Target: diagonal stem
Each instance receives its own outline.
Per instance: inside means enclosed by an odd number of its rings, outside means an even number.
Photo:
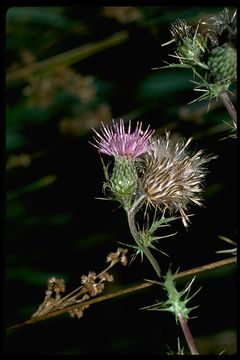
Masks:
[[[137,228],[136,229],[135,216],[136,212],[131,210],[132,211],[127,211],[128,222],[131,233],[140,250],[141,250],[150,262],[158,276],[159,278],[160,276],[160,268],[156,260],[153,256],[148,248],[149,247],[147,247],[139,241],[139,234]]]
[[[227,91],[222,91],[219,95],[223,103],[228,111],[228,112],[232,119],[234,127],[237,128],[237,114],[236,110],[229,97]]]

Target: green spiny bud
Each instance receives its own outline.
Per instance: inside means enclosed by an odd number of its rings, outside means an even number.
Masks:
[[[132,195],[136,189],[138,176],[137,177],[137,172],[135,166],[134,161],[132,158],[122,157],[115,157],[115,162],[112,174],[110,181],[110,186],[112,191],[115,195],[118,198],[127,197]]]
[[[194,36],[193,37],[189,36],[182,38],[179,45],[178,44],[177,55],[178,56],[182,63],[194,66],[194,65],[198,65],[204,68],[207,68],[206,64],[202,63],[201,58],[206,48],[206,39],[199,33],[195,32]]]
[[[211,52],[209,58],[208,65],[210,70],[210,74],[213,76],[215,81],[218,82],[223,83],[227,81],[232,81],[236,80],[237,74],[237,54],[236,49],[226,43],[224,45],[215,47]]]

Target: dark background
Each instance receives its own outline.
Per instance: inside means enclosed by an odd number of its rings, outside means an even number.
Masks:
[[[174,45],[160,46],[171,38],[170,24],[178,18],[183,18],[195,25],[209,14],[220,12],[222,7],[133,7],[127,8],[94,6],[90,7],[58,7],[10,8],[6,18],[6,33],[7,75],[33,64],[86,44],[102,41],[109,36],[124,31],[129,35],[121,44],[99,51],[69,65],[63,55],[60,64],[66,70],[49,72],[48,65],[38,76],[29,74],[7,82],[6,153],[7,157],[6,186],[7,196],[5,238],[4,247],[6,271],[4,310],[6,327],[29,319],[43,300],[48,278],[56,275],[66,280],[67,292],[79,286],[80,276],[91,271],[99,272],[104,268],[106,256],[117,249],[119,242],[132,243],[125,215],[116,203],[95,199],[102,196],[103,171],[97,151],[89,144],[93,135],[92,127],[98,129],[102,121],[108,124],[112,118],[143,122],[145,129],[149,123],[160,135],[168,128],[176,136],[193,137],[192,150],[204,149],[205,153],[219,155],[216,160],[211,161],[205,184],[204,207],[191,209],[195,215],[187,232],[178,220],[172,226],[171,232],[179,231],[176,236],[159,241],[159,248],[168,253],[171,258],[155,253],[164,274],[172,262],[173,271],[188,269],[222,259],[229,255],[215,254],[216,250],[227,249],[232,246],[219,239],[219,234],[236,241],[236,140],[230,137],[230,118],[223,105],[215,99],[207,113],[207,101],[186,105],[199,95],[193,91],[191,71],[180,69],[150,70],[176,60],[168,56],[174,53]],[[177,352],[177,336],[188,353],[181,330],[171,313],[139,311],[141,307],[150,305],[165,296],[160,287],[155,286],[146,290],[93,305],[85,311],[82,320],[72,319],[66,315],[16,330],[9,331],[5,338],[5,353],[12,354],[165,354],[171,349]],[[196,319],[190,320],[189,324],[201,354],[219,354],[224,348],[229,355],[236,351],[236,321],[235,302],[236,283],[234,267],[229,266],[197,276],[192,291],[202,288],[189,306],[201,305],[191,313]],[[115,282],[107,286],[106,293],[121,289],[154,276],[151,266],[138,258],[128,267],[117,265],[113,271]],[[177,287],[181,289],[186,281],[179,281]]]

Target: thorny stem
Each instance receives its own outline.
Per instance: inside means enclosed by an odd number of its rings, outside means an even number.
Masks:
[[[152,265],[158,276],[159,278],[160,276],[160,268],[157,262],[147,247],[142,244],[139,240],[139,234],[136,227],[135,221],[135,217],[137,209],[142,199],[140,199],[134,204],[130,211],[127,211],[129,227],[132,235],[137,244],[139,248],[145,255],[148,259]],[[199,355],[199,353],[196,346],[195,341],[192,335],[186,319],[184,318],[180,312],[177,312],[177,317],[179,321],[185,338],[187,342],[189,348],[192,355]]]
[[[223,103],[228,111],[228,112],[231,117],[235,128],[237,128],[237,114],[236,110],[231,101],[228,95],[227,91],[222,91],[219,95]]]
[[[108,294],[96,297],[82,302],[81,306],[84,306],[94,304],[100,302],[120,296],[132,293],[136,291],[142,290],[154,285],[155,283],[158,284],[156,281],[149,281],[149,280],[140,284]],[[210,270],[236,263],[238,257],[234,256],[232,257],[208,264],[202,265],[202,266],[180,272],[174,275],[174,279],[178,279],[194,275],[195,274],[204,272]],[[25,322],[16,324],[11,326],[6,329],[11,330],[23,327],[24,326],[33,324],[65,313],[75,309],[79,307],[79,304],[74,304],[66,307],[66,308],[54,310],[46,314],[40,316],[36,318],[31,318]]]
[[[135,222],[136,206],[134,211],[132,207],[131,211],[127,211],[128,222],[131,233],[139,248],[145,255],[148,259],[152,265],[158,276],[159,278],[160,276],[160,268],[156,260],[153,256],[148,248],[139,241],[139,234],[137,230]]]
[[[195,341],[192,335],[188,325],[187,321],[180,312],[178,312],[177,317],[179,321],[183,332],[189,348],[191,353],[191,355],[199,355],[199,353],[196,346]]]

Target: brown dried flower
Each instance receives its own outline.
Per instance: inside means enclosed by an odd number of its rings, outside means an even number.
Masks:
[[[102,281],[113,282],[114,280],[113,275],[112,275],[107,272],[103,272],[105,273],[101,273],[99,276],[100,280]]]
[[[62,309],[71,305],[75,304],[76,308],[68,311],[71,317],[75,317],[76,316],[79,320],[83,315],[83,311],[91,305],[81,305],[81,303],[99,294],[103,291],[105,286],[105,282],[112,282],[114,279],[112,275],[108,273],[108,270],[117,263],[120,262],[124,265],[128,264],[126,254],[128,250],[126,249],[118,248],[116,252],[109,254],[107,258],[107,262],[110,262],[110,265],[99,273],[91,271],[86,275],[81,275],[81,285],[63,297],[62,298],[61,293],[65,292],[65,280],[54,277],[51,277],[48,281],[48,286],[45,295],[43,303],[39,306],[37,310],[31,317],[40,317],[45,314],[49,313],[54,310],[58,309]]]
[[[96,282],[97,276],[95,272],[89,272],[88,276],[84,275],[82,275],[81,280],[81,282],[83,285],[87,290],[89,292],[90,296],[95,296],[103,291],[104,287],[104,284],[102,283],[98,283]]]
[[[84,285],[88,283],[89,283],[93,284],[95,281],[97,277],[96,273],[95,272],[91,272],[91,270],[86,277],[86,275],[82,275],[81,278],[81,283]]]
[[[78,305],[80,306],[69,311],[70,317],[74,317],[76,316],[79,320],[83,315],[83,311],[88,308],[89,308],[90,305],[83,305],[85,306]],[[84,294],[81,300],[81,301],[85,301],[89,299],[91,297],[87,294]]]
[[[141,192],[145,195],[147,205],[150,205],[163,211],[167,210],[171,213],[180,212],[184,226],[187,227],[190,220],[186,212],[191,203],[201,206],[201,202],[202,182],[206,174],[206,169],[205,164],[215,157],[213,156],[204,156],[202,149],[193,155],[188,153],[186,149],[190,142],[191,138],[186,141],[180,140],[175,143],[170,139],[170,133],[166,131],[166,137],[162,137],[156,140],[152,143],[149,151],[143,156],[140,168],[142,172],[142,176],[140,182],[140,186]]]
[[[32,317],[36,317],[48,312],[59,304],[61,300],[61,293],[65,292],[65,283],[64,279],[60,279],[55,277],[52,277],[48,279],[48,285],[47,289],[45,293],[45,297],[43,302],[32,316]]]
[[[126,253],[129,251],[126,249],[120,248],[119,247],[115,253],[110,253],[107,257],[107,258],[106,262],[110,262],[111,263],[110,266],[111,266],[120,261],[123,265],[125,265],[127,264],[127,260]]]

